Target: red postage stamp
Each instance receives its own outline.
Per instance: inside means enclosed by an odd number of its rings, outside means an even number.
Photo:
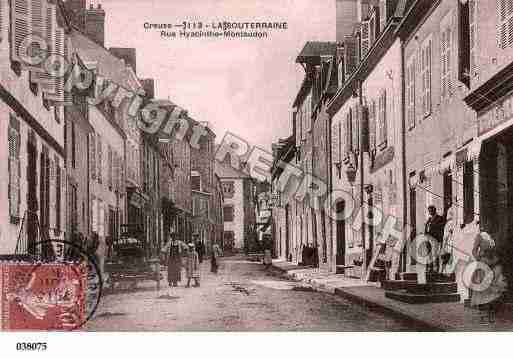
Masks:
[[[71,263],[7,263],[0,263],[0,282],[1,298],[0,302],[1,326],[2,330],[72,330],[78,328],[84,321],[85,314],[84,303],[84,295],[87,277],[87,269],[85,264]]]

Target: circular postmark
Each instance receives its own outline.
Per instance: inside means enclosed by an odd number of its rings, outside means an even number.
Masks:
[[[61,253],[57,256],[53,254],[44,259],[33,256],[25,256],[20,260],[3,261],[4,281],[2,288],[1,298],[5,301],[2,327],[11,330],[75,330],[80,328],[94,316],[101,300],[103,285],[102,275],[95,255],[90,254],[82,245],[64,240],[53,239],[36,242],[34,247],[42,249],[47,248],[62,248]]]

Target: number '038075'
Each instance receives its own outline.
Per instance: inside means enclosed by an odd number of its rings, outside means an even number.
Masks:
[[[19,351],[46,351],[47,349],[47,343],[45,342],[18,342],[16,345],[16,350]]]

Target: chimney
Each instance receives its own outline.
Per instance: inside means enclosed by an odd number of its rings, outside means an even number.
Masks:
[[[355,24],[358,22],[358,6],[361,0],[336,0],[336,39],[337,43],[342,43],[346,36],[352,35]]]
[[[120,59],[123,59],[127,65],[131,66],[135,74],[136,72],[137,74],[136,63],[136,49],[134,48],[126,48],[113,47],[109,48],[110,53]]]
[[[105,12],[100,5],[95,9],[91,3],[89,9],[85,11],[84,31],[87,36],[98,44],[104,47],[105,41]]]

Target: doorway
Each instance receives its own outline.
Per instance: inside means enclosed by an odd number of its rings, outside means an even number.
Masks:
[[[345,212],[345,201],[339,201],[336,205],[336,238],[337,244],[336,259],[336,265],[345,265],[345,249],[346,245],[345,226],[344,212]]]

